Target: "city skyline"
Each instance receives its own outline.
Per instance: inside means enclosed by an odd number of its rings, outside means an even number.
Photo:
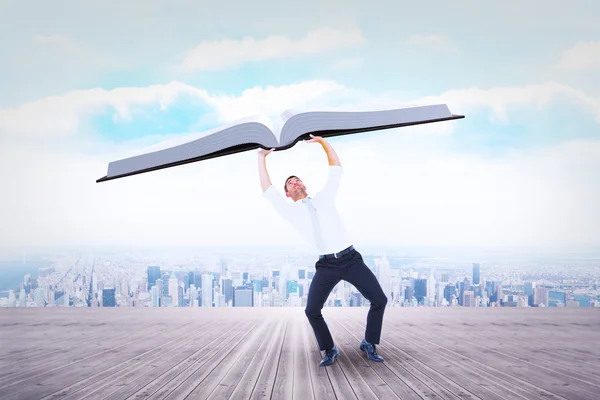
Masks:
[[[175,256],[158,252],[162,257],[139,251],[108,253],[67,253],[51,257],[51,267],[37,276],[25,275],[18,287],[0,292],[0,307],[249,307],[304,307],[315,269],[310,254],[292,253],[223,253],[216,251],[209,253],[190,250],[190,253],[179,253]],[[414,258],[376,253],[364,253],[365,262],[376,276],[388,298],[389,307],[600,307],[600,278],[598,265],[592,260],[549,260],[545,262],[521,260],[507,260],[468,262],[464,259]],[[331,293],[324,307],[364,307],[369,304],[351,284],[340,282]]]

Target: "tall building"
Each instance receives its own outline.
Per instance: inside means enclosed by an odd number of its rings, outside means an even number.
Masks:
[[[263,283],[263,281],[258,279],[253,279],[252,281],[252,285],[255,293],[262,293]],[[267,285],[268,287],[268,284]]]
[[[150,292],[151,294],[151,301],[152,307],[160,307],[160,289],[157,285],[153,286]]]
[[[475,307],[475,299],[474,292],[471,290],[465,290],[463,293],[463,298],[462,302],[464,307]]]
[[[168,297],[169,295],[169,282],[170,276],[168,273],[164,272],[163,272],[161,277],[162,283],[162,294],[161,292],[162,297]]]
[[[189,290],[189,289],[191,285],[195,285],[194,276],[194,272],[188,272],[188,286],[186,287],[186,291]]]
[[[431,268],[427,282],[427,292],[426,296],[429,300],[429,306],[433,306],[435,299],[435,290],[436,284],[435,277],[434,268]]]
[[[303,267],[302,269],[298,269],[298,279],[300,280],[307,279],[305,278],[306,274],[306,271]]]
[[[229,303],[232,300],[233,296],[233,290],[232,279],[223,279],[222,282],[222,293],[225,297],[225,303]]]
[[[115,290],[115,288],[104,288],[102,291],[102,306],[105,307],[116,307]]]
[[[175,306],[175,307],[179,306],[179,294],[178,287],[179,289],[178,280],[176,276],[175,276],[174,272],[172,272],[169,278],[168,285],[169,296],[171,297],[171,306]]]
[[[414,296],[419,304],[423,302],[423,300],[427,295],[427,279],[423,278],[421,279],[415,279],[414,282]]]
[[[148,266],[147,273],[147,290],[149,293],[154,285],[155,285],[157,280],[160,279],[161,275],[160,267],[158,266]]]
[[[178,284],[177,291],[178,289],[177,306],[179,307],[183,307],[184,305],[184,290],[183,286],[179,285]]]
[[[288,299],[292,293],[297,294],[298,292],[298,286],[297,281],[293,280],[293,281],[288,280],[287,282],[286,293],[286,299]]]
[[[534,305],[541,306],[548,306],[549,293],[548,291],[545,287],[541,286],[535,288],[533,298],[534,296]]]
[[[448,303],[452,302],[453,295],[455,298],[457,294],[456,286],[452,284],[447,284],[444,288],[444,297]]]
[[[476,285],[480,284],[480,264],[478,263],[473,263],[473,284]]]
[[[206,274],[202,274],[202,288],[201,286],[202,307],[214,307],[214,280],[212,274],[204,273]]]
[[[233,298],[232,307],[254,307],[254,293],[252,287],[235,287],[233,290]]]

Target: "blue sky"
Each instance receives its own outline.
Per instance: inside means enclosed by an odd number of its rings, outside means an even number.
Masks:
[[[516,1],[488,3],[467,0],[453,2],[341,1],[293,3],[224,1],[217,7],[207,2],[171,1],[93,2],[61,1],[49,4],[20,1],[4,2],[0,23],[0,88],[0,134],[2,177],[9,196],[3,196],[0,213],[17,231],[0,235],[0,242],[11,244],[294,243],[298,238],[275,216],[260,195],[253,152],[99,185],[94,181],[105,173],[108,162],[170,136],[208,129],[256,112],[274,116],[289,107],[323,107],[334,105],[377,107],[408,103],[447,103],[453,112],[468,115],[464,121],[332,139],[347,167],[340,208],[359,244],[374,241],[392,246],[433,245],[531,246],[545,248],[600,245],[598,171],[600,167],[600,28],[594,19],[600,12],[600,4],[592,1],[550,2]],[[271,158],[274,180],[299,171],[315,188],[323,183],[323,157],[318,148],[302,145]],[[399,183],[388,186],[385,178],[391,169]],[[383,221],[391,221],[392,227],[381,227]],[[364,210],[359,217],[353,207]]]

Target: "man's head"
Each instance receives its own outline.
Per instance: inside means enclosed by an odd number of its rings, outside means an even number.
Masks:
[[[296,176],[292,175],[286,179],[284,185],[284,189],[287,197],[290,197],[292,200],[297,201],[303,198],[307,197],[306,188],[301,180]]]

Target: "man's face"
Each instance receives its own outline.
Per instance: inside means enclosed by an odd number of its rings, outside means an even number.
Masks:
[[[306,193],[306,188],[303,183],[299,178],[293,177],[288,180],[286,184],[287,192],[287,196],[295,200],[296,198],[304,196]]]

